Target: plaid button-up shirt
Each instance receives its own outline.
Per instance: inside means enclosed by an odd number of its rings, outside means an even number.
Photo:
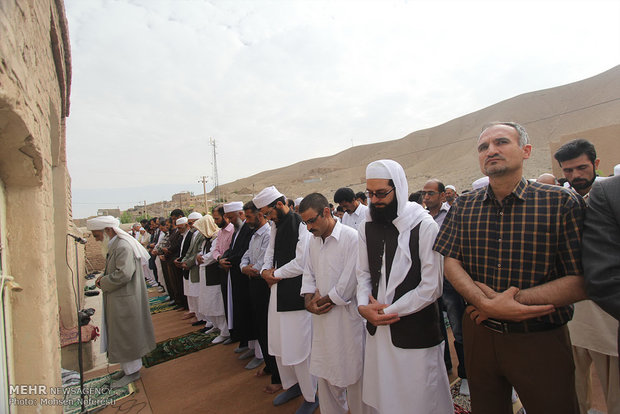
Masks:
[[[484,283],[500,293],[513,286],[523,290],[568,275],[582,276],[581,253],[581,237],[585,204],[579,195],[561,187],[530,183],[522,178],[513,191],[501,203],[496,199],[490,186],[460,196],[450,210],[436,239],[433,249],[443,255],[459,260],[472,279]],[[555,313],[536,319],[546,322],[564,324],[572,318],[572,306],[556,308]]]

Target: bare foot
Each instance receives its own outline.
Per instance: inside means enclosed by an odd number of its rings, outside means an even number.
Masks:
[[[256,377],[261,377],[267,375],[269,375],[263,371],[265,367],[261,367],[263,368],[258,369],[255,374]]]
[[[274,394],[283,389],[281,384],[270,384],[263,389],[263,392],[270,394]]]

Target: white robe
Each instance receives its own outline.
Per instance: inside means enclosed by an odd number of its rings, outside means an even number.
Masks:
[[[365,330],[363,320],[358,311],[355,293],[357,285],[356,274],[356,266],[358,251],[358,234],[355,229],[337,222],[331,234],[323,241],[321,237],[310,237],[301,293],[313,293],[318,289],[321,296],[329,295],[334,305],[329,312],[321,315],[312,315],[312,344],[310,372],[318,377],[328,380],[330,384],[339,387],[346,387],[359,381],[362,373]]]
[[[204,262],[199,266],[200,282],[198,312],[203,315],[208,316],[221,316],[225,315],[224,306],[220,285],[208,286],[206,284],[206,267],[214,263],[215,259],[211,256],[217,244],[217,236],[212,244],[209,252],[203,256]]]
[[[277,312],[277,293],[278,283],[271,286],[271,292],[268,313],[268,327],[269,349],[270,354],[281,358],[283,365],[296,365],[306,360],[310,356],[312,330],[311,323],[311,314],[305,310],[282,312]],[[300,223],[298,241],[296,247],[296,257],[280,268],[276,269],[274,276],[278,278],[290,278],[303,274],[305,263],[305,253],[310,235],[304,224]],[[269,246],[265,254],[265,261],[262,270],[273,268],[273,261],[276,232],[275,223],[270,223],[272,227]]]
[[[389,326],[378,326],[375,335],[367,334],[363,380],[363,402],[372,406],[382,413],[399,414],[441,414],[453,412],[451,393],[443,359],[444,342],[426,349],[408,349],[398,348],[393,345]],[[421,216],[419,251],[421,266],[421,282],[417,287],[393,302],[394,291],[403,278],[391,274],[388,287],[385,281],[385,259],[383,263],[377,298],[378,303],[391,304],[383,310],[386,314],[395,313],[402,317],[417,312],[437,300],[442,295],[443,269],[443,261],[441,255],[431,250],[438,231],[437,225],[429,214]],[[371,288],[366,242],[365,225],[361,224],[359,228],[358,289],[357,296],[359,305],[368,305]],[[397,266],[395,256],[392,273]]]

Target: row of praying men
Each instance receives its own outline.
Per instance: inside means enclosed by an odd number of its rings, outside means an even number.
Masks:
[[[589,409],[590,365],[594,362],[610,414],[620,410],[617,342],[620,292],[618,272],[620,177],[596,182],[598,162],[593,145],[583,139],[566,144],[555,155],[569,185],[569,189],[523,178],[523,164],[533,151],[526,131],[518,123],[502,122],[485,126],[476,143],[483,178],[461,193],[437,180],[429,180],[417,196],[409,194],[404,168],[393,160],[378,160],[367,165],[365,195],[341,187],[333,197],[344,213],[339,217],[323,194],[313,193],[291,203],[273,186],[265,188],[247,203],[233,202],[214,208],[209,216],[173,210],[170,220],[160,220],[157,241],[149,240],[160,283],[180,309],[189,310],[185,317],[205,326],[205,334],[218,333],[212,343],[240,343],[235,350],[242,357],[254,357],[246,368],[260,368],[256,375],[270,375],[271,383],[263,391],[278,394],[272,402],[279,406],[301,395],[304,399],[297,413],[313,413],[321,396],[321,413],[454,413],[447,371],[451,369],[443,311],[447,314],[454,335],[461,394],[471,395],[472,410],[477,413],[511,413],[515,389],[528,413],[585,413]]]

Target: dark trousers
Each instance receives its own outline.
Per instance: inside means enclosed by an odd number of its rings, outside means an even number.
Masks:
[[[239,271],[231,269],[230,274],[232,291],[233,313],[233,329],[231,332],[231,340],[234,342],[240,341],[240,345],[247,345],[248,340],[257,339],[253,333],[250,301],[249,284],[248,276],[243,274]]]
[[[159,281],[158,276],[158,274],[155,262],[156,256],[151,255],[148,262],[149,268],[150,269],[152,270],[154,277],[156,281]]]
[[[447,371],[450,371],[452,368],[452,362],[450,352],[448,337],[447,331],[444,318],[443,311],[445,307],[444,303],[441,297],[438,300],[438,305],[439,317],[440,329],[445,342],[444,353],[444,361]]]
[[[458,366],[457,370],[459,378],[467,378],[465,365],[463,341],[462,328],[462,320],[465,310],[465,302],[461,296],[446,279],[444,279],[443,288],[443,293],[442,298],[447,311],[448,317],[454,338],[455,339],[454,344],[458,359]],[[448,343],[446,341],[446,347],[448,347]]]
[[[183,288],[183,270],[175,266],[172,261],[168,263],[169,274],[171,281],[172,292],[174,296],[174,300],[176,304],[185,308],[188,309],[187,297],[185,296]]]
[[[170,298],[174,300],[174,298],[170,291],[170,287],[172,283],[172,279],[170,278],[168,266],[166,261],[162,259],[161,263],[161,267],[163,275],[162,275],[164,279],[166,286],[167,292],[170,297]]]
[[[575,388],[575,370],[569,334],[566,326],[546,331],[527,333],[497,333],[481,325],[476,325],[466,314],[463,318],[463,328],[466,365],[471,396],[472,412],[478,414],[512,414],[511,387],[515,388],[528,414],[546,414],[550,413],[579,414]]]
[[[264,359],[266,367],[265,372],[271,374],[271,384],[281,384],[278,368],[276,362],[275,357],[269,354],[268,343],[268,311],[270,296],[270,289],[265,281],[261,278],[251,278],[249,282],[249,286],[252,322]]]

